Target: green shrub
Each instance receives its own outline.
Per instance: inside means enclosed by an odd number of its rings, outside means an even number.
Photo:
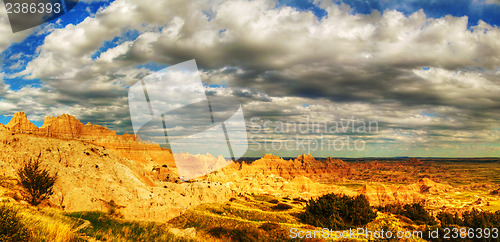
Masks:
[[[427,224],[432,225],[436,224],[436,222],[434,218],[425,209],[422,204],[418,203],[414,203],[412,204],[407,204],[403,206],[403,207],[405,211],[403,215],[411,219],[415,222],[419,224]]]
[[[28,241],[30,236],[27,228],[21,223],[17,210],[3,204],[0,207],[0,241]]]
[[[294,207],[291,206],[291,205],[283,203],[280,203],[276,205],[271,207],[272,210],[277,211],[283,211],[288,210]]]
[[[484,228],[488,227],[490,228],[495,227],[499,227],[500,225],[500,210],[494,213],[486,211],[479,211],[475,209],[474,209],[470,211],[464,212],[462,216],[462,220],[460,225],[471,228]]]
[[[463,223],[461,218],[458,215],[458,213],[454,213],[454,214],[447,212],[441,212],[436,216],[439,221],[440,219],[441,225],[441,227],[449,227],[452,225],[460,225]]]
[[[270,231],[275,230],[280,228],[280,225],[276,223],[270,222],[267,222],[263,223],[263,224],[259,226],[259,230],[260,229],[267,231]]]
[[[39,204],[44,200],[50,197],[53,193],[53,186],[57,178],[57,174],[53,175],[54,176],[50,175],[48,170],[42,169],[40,165],[40,161],[38,159],[35,161],[31,160],[25,163],[23,167],[19,169],[17,173],[20,179],[21,186],[24,188],[27,196],[27,200],[30,204],[35,206]]]
[[[337,195],[332,193],[322,196],[317,199],[313,199],[308,202],[304,213],[300,216],[303,221],[308,224],[323,228],[335,229],[335,230],[351,228],[362,225],[364,225],[374,220],[377,216],[370,206],[368,201],[364,195],[359,195],[355,197],[352,197],[344,195]]]
[[[433,225],[437,224],[437,223],[433,216],[429,214],[429,212],[425,209],[423,205],[419,203],[414,203],[412,204],[407,204],[403,206],[399,204],[393,204],[378,208],[379,211],[388,212],[399,215],[402,215],[410,219],[414,222],[418,224],[424,224]]]
[[[220,239],[229,239],[232,241],[258,241],[262,240],[264,236],[257,228],[243,227],[235,228],[219,227],[215,227],[208,230],[208,233],[213,236]]]

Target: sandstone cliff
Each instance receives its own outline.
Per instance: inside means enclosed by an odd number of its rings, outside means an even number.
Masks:
[[[163,148],[156,144],[148,144],[138,141],[135,136],[130,134],[118,135],[113,131],[99,125],[88,124],[84,125],[74,117],[68,114],[64,114],[58,117],[47,117],[44,121],[43,126],[39,128],[29,121],[24,112],[17,112],[6,126],[14,133],[22,133],[67,140],[78,140],[99,146],[105,147],[122,157],[140,162],[143,165],[147,166],[148,169],[152,169],[154,165],[161,163],[168,165],[170,167],[175,167],[174,159],[170,150]]]
[[[346,162],[334,158],[318,159],[307,153],[289,160],[270,154],[250,163],[229,161],[209,154],[174,154],[156,144],[146,144],[129,134],[120,135],[99,125],[83,124],[73,116],[67,115],[46,118],[42,127],[38,128],[29,121],[24,113],[16,113],[8,125],[0,125],[0,171],[5,176],[15,177],[15,172],[27,159],[41,159],[44,164],[58,173],[60,178],[55,184],[55,194],[50,200],[52,204],[62,207],[68,211],[97,210],[107,210],[107,205],[112,200],[119,205],[125,206],[122,211],[126,218],[162,221],[178,215],[185,210],[203,202],[222,202],[243,193],[268,194],[283,197],[299,197],[307,199],[329,193],[338,193],[350,195],[365,194],[373,207],[393,203],[410,203],[423,201],[434,206],[443,206],[447,201],[433,198],[433,196],[452,191],[452,187],[427,178],[411,180],[405,175],[397,175],[401,170],[405,174],[418,174],[431,168],[427,163],[416,160],[397,162]],[[173,159],[174,155],[186,161],[197,160],[187,164],[217,170],[222,169],[190,182],[180,182],[176,170],[184,168],[176,166]],[[338,184],[349,179],[368,184],[356,190]],[[392,181],[407,185],[391,186],[383,185],[380,181]]]
[[[52,171],[59,173],[54,189],[54,194],[50,199],[51,203],[68,211],[100,210],[107,211],[107,205],[111,200],[124,207],[121,211],[125,217],[131,219],[161,221],[177,216],[183,211],[202,202],[223,202],[234,196],[233,191],[225,186],[213,186],[209,188],[203,183],[180,183],[164,182],[160,184],[151,180],[147,170],[143,169],[136,161],[123,158],[106,148],[77,140],[69,140],[57,139],[25,134],[15,134],[0,131],[0,170],[2,175],[6,177],[16,177],[15,173],[26,160],[33,159],[40,159],[43,165]]]
[[[28,120],[24,112],[17,112],[13,117],[10,122],[6,125],[4,126],[6,127],[13,132],[20,133],[35,133],[38,131],[38,127],[37,127],[32,123]]]
[[[243,163],[242,162],[239,169],[241,174],[260,174],[267,175],[274,174],[288,180],[292,180],[298,176],[304,176],[316,182],[323,182],[327,181],[329,182],[341,180],[343,176],[347,173],[349,167],[346,163],[339,159],[328,158],[323,160],[316,160],[311,154],[304,154],[299,156],[293,160],[285,160],[272,154],[268,154],[250,164]]]
[[[311,156],[302,156],[295,160],[288,161],[269,155],[251,165],[232,163],[221,157],[216,157],[209,155],[194,155],[185,153],[177,155],[186,160],[195,159],[212,168],[220,168],[230,163],[227,167],[197,180],[184,183],[179,182],[176,167],[173,161],[171,152],[156,145],[142,143],[130,135],[119,135],[102,126],[89,124],[84,125],[73,116],[67,115],[46,118],[42,127],[38,128],[29,121],[24,113],[16,113],[9,124],[0,126],[0,168],[4,176],[15,177],[15,171],[28,159],[40,159],[44,165],[53,171],[58,171],[59,177],[54,188],[55,193],[50,199],[51,204],[63,208],[67,211],[98,210],[106,210],[111,201],[125,208],[120,209],[126,218],[161,221],[177,216],[184,211],[202,202],[222,202],[241,193],[265,193],[280,196],[300,197],[309,198],[334,191],[343,192],[339,187],[317,183],[309,178],[311,173],[315,177],[330,165],[317,161]],[[338,161],[335,167],[342,166],[342,162]]]

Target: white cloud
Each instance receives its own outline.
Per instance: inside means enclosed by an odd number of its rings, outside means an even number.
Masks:
[[[390,65],[409,66],[430,65],[447,68],[461,68],[473,65],[491,69],[499,65],[500,43],[500,29],[481,23],[473,31],[467,30],[467,17],[458,18],[449,16],[438,19],[428,19],[421,10],[408,17],[396,11],[376,12],[370,15],[352,15],[335,5],[327,6],[328,18],[320,21],[310,12],[301,12],[289,7],[275,8],[272,1],[233,1],[220,5],[212,5],[213,16],[204,15],[209,9],[201,2],[182,5],[174,3],[115,1],[107,8],[96,14],[95,18],[88,18],[76,26],[70,25],[49,35],[40,49],[40,56],[31,62],[23,73],[36,78],[51,77],[62,75],[70,76],[76,70],[82,70],[81,66],[96,64],[90,58],[106,40],[110,40],[128,29],[140,29],[145,32],[130,45],[128,60],[140,63],[152,61],[174,64],[193,57],[205,66],[216,67],[228,65],[256,67],[266,69],[292,69],[296,65],[309,63],[310,68],[321,62],[320,68],[341,64],[357,68],[363,65]],[[148,31],[150,26],[163,26],[162,32]]]
[[[71,110],[85,113],[94,118],[104,110],[123,111],[111,105],[126,106],[126,87],[148,74],[147,69],[136,70],[135,65],[153,62],[172,65],[194,58],[203,69],[203,79],[215,83],[227,83],[240,89],[236,95],[246,101],[246,111],[252,114],[298,119],[307,114],[316,115],[316,119],[334,118],[329,115],[354,116],[380,121],[387,131],[384,135],[393,136],[400,140],[443,140],[435,137],[446,137],[453,140],[447,130],[463,128],[467,135],[457,135],[456,140],[465,139],[475,140],[487,131],[499,126],[494,121],[500,118],[496,111],[500,105],[498,69],[500,65],[500,29],[482,22],[468,29],[468,18],[447,16],[438,19],[428,18],[422,10],[407,16],[397,11],[374,12],[368,15],[352,14],[346,5],[339,6],[327,1],[317,3],[328,13],[328,17],[319,20],[312,12],[299,10],[289,7],[277,7],[273,1],[260,0],[250,1],[145,1],[118,0],[80,23],[52,31],[38,49],[38,54],[19,75],[42,79],[45,85],[37,91],[52,94],[44,96],[29,88],[18,92],[30,95],[48,110],[56,103],[63,104]],[[130,30],[139,30],[139,37],[119,44],[93,57],[104,43]],[[397,134],[397,130],[413,129],[422,129],[409,135]],[[16,95],[11,92],[9,98],[0,103],[16,102]],[[31,108],[21,102],[18,107]],[[430,116],[421,113],[435,113]],[[306,109],[304,103],[311,104]]]

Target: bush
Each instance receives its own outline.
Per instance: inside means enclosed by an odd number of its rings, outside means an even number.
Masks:
[[[414,222],[418,224],[423,224],[434,225],[437,223],[433,216],[429,214],[422,204],[418,203],[411,204],[407,204],[403,206],[396,204],[388,205],[384,207],[379,207],[378,209],[379,211],[388,212],[399,215],[402,215],[410,219]]]
[[[275,230],[280,228],[280,225],[276,223],[270,222],[267,222],[263,223],[263,224],[259,226],[259,230],[260,229],[267,231],[270,231]]]
[[[500,225],[500,210],[494,213],[486,211],[479,211],[475,209],[471,210],[473,211],[468,211],[466,212],[462,215],[463,219],[463,226],[474,228],[499,227]]]
[[[407,217],[420,224],[427,224],[432,225],[437,224],[435,220],[420,203],[415,203],[411,204],[407,204],[403,206],[404,211],[405,211],[402,215],[406,216]]]
[[[291,205],[283,203],[280,203],[276,205],[271,207],[272,210],[277,211],[283,211],[291,209],[292,207]]]
[[[451,226],[452,225],[460,225],[463,223],[461,219],[458,215],[458,213],[454,213],[454,214],[447,212],[441,212],[436,216],[441,222],[441,227],[445,227],[447,228]]]
[[[317,199],[310,200],[307,204],[305,212],[301,215],[301,219],[306,223],[317,227],[333,229],[337,230],[342,229],[352,228],[357,226],[364,225],[374,220],[377,216],[370,206],[368,201],[364,195],[359,195],[355,197],[352,197],[344,195],[337,195],[332,193],[323,196]]]
[[[25,190],[27,197],[27,199],[30,204],[35,206],[39,204],[44,200],[50,197],[53,193],[53,186],[57,178],[57,174],[53,175],[54,176],[50,175],[48,170],[42,169],[40,165],[40,161],[38,159],[35,161],[31,160],[25,163],[24,165],[17,173],[20,179],[21,185]]]
[[[474,209],[473,210],[464,212],[460,218],[457,213],[453,214],[446,212],[442,212],[437,215],[437,217],[441,222],[441,227],[446,227],[450,225],[455,225],[473,228],[500,227],[500,210],[495,212],[496,213],[485,211],[481,211]]]
[[[217,238],[222,239],[229,239],[232,241],[257,241],[261,240],[265,236],[259,232],[257,228],[256,228],[241,227],[237,228],[215,227],[210,229],[207,232],[211,235]]]
[[[113,217],[122,218],[123,218],[123,216],[119,209],[124,208],[126,207],[116,204],[113,199],[108,202],[107,203],[108,211],[108,215]]]
[[[27,228],[21,223],[17,210],[3,204],[0,207],[0,241],[28,241],[30,236]]]

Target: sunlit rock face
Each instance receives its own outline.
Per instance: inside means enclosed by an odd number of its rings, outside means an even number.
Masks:
[[[449,206],[453,201],[442,199],[438,195],[457,191],[450,186],[425,177],[411,180],[404,172],[413,171],[416,166],[429,170],[428,164],[415,159],[398,162],[345,162],[340,159],[326,158],[316,158],[309,154],[303,154],[293,159],[286,159],[270,154],[249,163],[241,162],[233,162],[220,156],[205,154],[173,153],[155,144],[145,143],[130,134],[118,135],[113,131],[99,125],[83,124],[73,116],[67,115],[46,118],[41,129],[29,121],[24,113],[16,113],[8,125],[0,125],[0,171],[6,176],[15,177],[17,169],[27,160],[38,159],[53,172],[58,172],[59,177],[54,188],[55,193],[50,199],[51,204],[69,211],[97,210],[106,211],[112,201],[118,205],[123,206],[120,210],[126,218],[153,221],[163,221],[179,215],[188,209],[205,202],[224,202],[233,197],[249,194],[268,194],[278,197],[285,197],[310,199],[329,193],[352,195],[364,194],[372,206],[383,206],[389,204],[405,204],[420,202],[433,207]],[[187,161],[196,160],[188,165],[216,171],[183,183],[178,174],[178,167],[173,160],[175,155]],[[348,180],[363,181],[362,187],[351,188],[340,184]],[[387,179],[392,179],[402,185],[387,185]],[[482,206],[484,202],[477,202],[466,208]],[[491,194],[496,195],[500,193],[492,188]]]
[[[15,113],[15,114],[11,120],[5,127],[9,128],[12,132],[23,133],[34,133],[38,131],[38,127],[37,127],[32,123],[28,120],[26,114],[23,112],[17,112],[19,113]]]
[[[153,144],[143,144],[130,135],[116,135],[116,133],[98,125],[85,125],[70,115],[47,118],[43,126],[39,129],[29,121],[24,113],[17,113],[8,125],[0,125],[0,170],[5,177],[16,177],[16,172],[26,160],[40,160],[42,165],[58,175],[53,194],[48,203],[68,211],[106,211],[111,201],[123,208],[119,209],[127,219],[158,221],[164,221],[179,215],[184,211],[203,202],[224,202],[235,196],[233,191],[227,186],[211,185],[206,182],[181,183],[177,177],[175,164],[170,160],[172,156],[170,151]]]
[[[175,165],[172,154],[168,149],[163,148],[156,144],[149,144],[143,143],[136,139],[135,135],[126,134],[122,135],[117,135],[115,131],[110,130],[105,127],[88,123],[84,125],[76,118],[68,114],[64,114],[58,117],[49,117],[45,118],[43,126],[39,128],[29,121],[23,112],[18,112],[6,126],[14,133],[26,133],[53,138],[71,140],[78,140],[105,147],[113,151],[117,154],[125,158],[137,161],[151,167],[156,163],[163,163],[175,168]]]

